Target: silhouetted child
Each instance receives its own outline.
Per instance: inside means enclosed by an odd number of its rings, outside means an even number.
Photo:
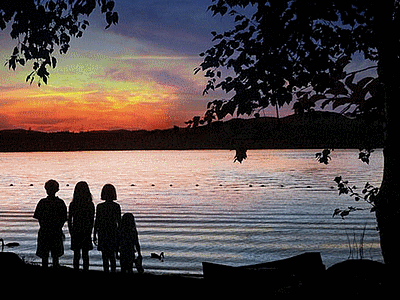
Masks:
[[[135,221],[133,214],[129,213],[125,213],[122,218],[119,230],[119,248],[120,256],[121,272],[126,273],[133,273],[133,264],[135,263],[137,269],[139,273],[143,273],[144,271],[141,263],[142,259],[140,246]],[[135,254],[136,250],[138,253],[138,257],[135,261]]]
[[[36,255],[42,258],[42,266],[47,268],[48,264],[49,253],[51,252],[53,263],[53,267],[59,267],[59,257],[64,254],[63,239],[63,233],[62,228],[67,219],[67,208],[63,200],[54,195],[59,191],[59,185],[57,181],[53,180],[50,180],[45,183],[45,189],[48,195],[46,198],[40,200],[36,207],[33,217],[39,221],[40,228],[38,233],[37,248]]]
[[[73,265],[75,269],[79,269],[80,254],[82,250],[83,270],[86,271],[89,269],[89,250],[93,249],[92,241],[91,237],[94,223],[94,219],[95,209],[89,187],[87,183],[83,181],[77,183],[75,187],[72,201],[69,206],[68,226],[71,237],[71,248],[74,252]]]
[[[116,257],[115,255],[118,250],[118,229],[121,219],[121,210],[120,205],[114,202],[117,198],[115,187],[110,184],[106,184],[103,188],[101,194],[101,199],[106,201],[105,202],[98,204],[96,210],[96,217],[94,227],[94,235],[93,239],[96,244],[98,234],[98,242],[97,249],[102,252],[103,267],[105,272],[109,272],[109,266],[111,266],[111,272],[116,272]]]

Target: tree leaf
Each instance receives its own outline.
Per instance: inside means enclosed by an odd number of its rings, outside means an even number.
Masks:
[[[118,13],[116,12],[115,11],[112,15],[112,21],[115,26],[117,23],[118,23],[119,19]]]
[[[33,71],[26,77],[26,81],[27,83],[33,74],[34,76],[34,71]]]
[[[342,177],[340,176],[338,176],[334,178],[334,181],[338,184],[342,181]]]
[[[55,68],[57,64],[57,60],[56,57],[53,56],[51,59],[52,61],[52,67]]]
[[[353,81],[355,77],[355,73],[353,73],[353,74],[349,76],[345,79],[345,83],[347,87],[349,87],[353,92],[356,88],[356,84],[353,83]]]
[[[115,3],[114,1],[108,1],[106,5],[107,9],[110,11],[112,11],[114,7]]]

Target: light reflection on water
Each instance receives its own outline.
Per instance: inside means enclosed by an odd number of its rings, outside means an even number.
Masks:
[[[142,151],[96,152],[28,153],[0,153],[0,164],[2,171],[0,177],[0,236],[7,241],[17,241],[22,245],[14,250],[31,261],[39,261],[35,254],[38,225],[32,217],[33,211],[39,199],[46,195],[42,185],[50,178],[56,179],[60,184],[59,196],[69,205],[75,183],[81,180],[88,181],[96,205],[100,202],[99,197],[102,186],[106,183],[112,183],[117,187],[118,200],[124,212],[133,212],[136,218],[144,259],[143,265],[149,270],[160,272],[182,272],[201,273],[201,261],[207,261],[226,263],[234,265],[258,263],[298,254],[305,251],[320,251],[325,264],[330,265],[349,256],[348,237],[352,239],[355,234],[358,241],[365,223],[367,227],[364,248],[365,257],[381,260],[374,215],[366,211],[357,212],[346,219],[332,218],[334,208],[352,205],[369,207],[362,203],[356,203],[345,196],[338,197],[333,177],[340,175],[361,189],[367,181],[378,186],[382,177],[383,158],[380,149],[373,153],[370,165],[363,164],[357,158],[357,150],[335,150],[332,155],[333,159],[327,167],[314,161],[315,150],[253,150],[248,152],[248,159],[241,164],[231,162],[235,153],[228,151]],[[72,252],[69,248],[70,238],[65,225],[66,240],[65,245],[66,253],[60,261],[65,264],[72,265]],[[92,268],[101,268],[101,255],[96,249],[90,252]],[[149,258],[150,252],[165,252],[167,258],[162,262]]]

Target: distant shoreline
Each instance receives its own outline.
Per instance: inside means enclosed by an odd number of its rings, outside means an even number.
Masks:
[[[270,117],[247,119],[233,119],[225,122],[217,121],[210,124],[193,128],[181,128],[176,126],[171,129],[146,131],[142,130],[133,131],[125,130],[76,132],[53,132],[49,133],[19,129],[0,131],[0,152],[57,152],[80,151],[110,151],[141,150],[231,150],[238,146],[244,146],[249,149],[311,149],[330,148],[357,149],[365,147],[378,148],[383,147],[383,133],[382,124],[377,123],[369,124],[361,120],[347,118],[340,114],[329,112],[313,112],[302,116],[292,115],[279,119]]]

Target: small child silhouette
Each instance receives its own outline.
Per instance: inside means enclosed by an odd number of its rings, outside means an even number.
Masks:
[[[98,234],[98,240],[97,249],[102,252],[103,268],[105,272],[109,272],[109,266],[111,266],[111,272],[116,272],[116,257],[115,255],[118,250],[118,241],[117,237],[118,229],[121,219],[121,210],[120,205],[114,202],[117,198],[115,187],[110,184],[106,184],[103,188],[101,194],[101,199],[106,201],[105,202],[98,204],[96,208],[96,217],[94,227],[94,233],[93,240],[96,245],[97,237]]]
[[[59,267],[59,257],[64,254],[63,239],[64,237],[62,228],[67,219],[67,208],[63,200],[54,195],[59,191],[59,185],[57,181],[53,180],[50,180],[45,183],[45,189],[48,196],[45,198],[40,200],[36,207],[33,217],[39,221],[40,228],[38,233],[37,248],[36,255],[42,258],[42,266],[47,268],[48,264],[49,253],[51,252],[53,263],[53,267]]]
[[[121,272],[125,273],[133,273],[133,263],[135,263],[138,272],[143,274],[142,260],[141,251],[135,221],[133,214],[129,213],[125,213],[122,218],[121,223],[119,230],[119,248],[120,256]],[[135,254],[136,250],[138,252],[138,256],[135,260]]]

